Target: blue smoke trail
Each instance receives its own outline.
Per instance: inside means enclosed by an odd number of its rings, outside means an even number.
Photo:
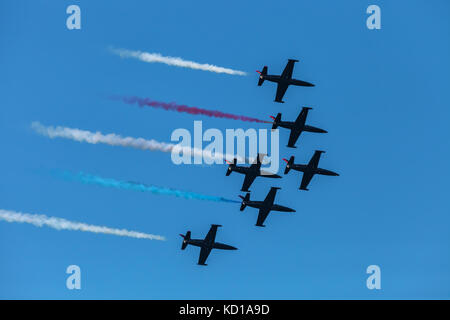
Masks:
[[[162,195],[168,195],[188,199],[193,199],[220,202],[239,203],[241,202],[216,196],[210,196],[192,192],[179,190],[170,188],[160,187],[152,185],[146,185],[146,184],[128,181],[121,181],[110,178],[105,178],[81,172],[75,174],[65,171],[63,173],[63,177],[72,180],[80,181],[87,184],[93,184],[108,187],[145,192]]]

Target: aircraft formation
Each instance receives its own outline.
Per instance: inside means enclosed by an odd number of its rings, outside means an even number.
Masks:
[[[295,212],[294,209],[274,203],[277,192],[280,188],[276,187],[272,187],[263,201],[250,200],[250,188],[256,177],[273,178],[281,178],[281,176],[273,173],[265,172],[261,167],[264,155],[258,154],[256,160],[249,166],[241,166],[237,165],[237,159],[227,165],[226,177],[235,172],[244,175],[244,179],[241,189],[242,192],[247,192],[245,196],[238,196],[242,199],[240,210],[241,212],[247,207],[255,208],[259,210],[255,226],[260,227],[265,227],[264,223],[266,219],[271,211],[286,212]],[[277,88],[274,102],[280,103],[284,103],[283,98],[287,90],[290,85],[310,87],[314,87],[314,84],[305,81],[292,78],[294,64],[299,60],[289,59],[288,62],[281,75],[269,75],[267,66],[263,67],[262,71],[257,71],[260,75],[258,81],[258,86],[261,86],[265,80],[277,83]],[[296,148],[296,144],[302,132],[323,133],[327,133],[327,131],[313,126],[307,125],[306,121],[308,113],[312,108],[304,106],[295,121],[281,121],[282,114],[278,113],[276,117],[270,116],[273,120],[272,125],[272,131],[280,127],[290,130],[287,147],[292,148]],[[301,190],[309,191],[308,187],[314,175],[338,176],[338,173],[325,169],[319,167],[319,162],[321,155],[326,151],[316,150],[310,160],[307,164],[298,164],[294,163],[296,157],[292,156],[288,160],[283,158],[286,163],[284,175],[287,175],[291,170],[298,171],[303,173],[299,188]],[[204,239],[191,239],[191,230],[184,235],[180,234],[183,239],[181,250],[184,250],[189,245],[197,246],[201,248],[198,264],[204,265],[212,249],[233,250],[238,248],[217,242],[215,240],[217,229],[220,225],[212,224],[208,233]]]

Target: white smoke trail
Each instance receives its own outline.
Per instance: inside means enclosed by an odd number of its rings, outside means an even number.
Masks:
[[[182,147],[182,146],[170,143],[159,142],[153,139],[149,140],[142,138],[125,137],[115,134],[103,134],[100,132],[94,132],[72,128],[57,126],[58,127],[49,126],[45,126],[38,122],[33,122],[31,126],[37,133],[52,138],[56,138],[56,137],[69,139],[81,142],[86,142],[91,144],[95,144],[99,143],[106,144],[113,146],[117,146],[130,147],[145,150],[168,152],[181,152],[186,153],[192,156],[202,156],[214,160],[222,161],[226,159],[231,160],[235,158],[235,156],[240,163],[245,163],[248,159],[239,156],[224,154],[217,152],[213,154],[210,150],[206,151],[198,148]]]
[[[54,217],[50,217],[43,215],[30,214],[4,210],[0,208],[0,219],[8,222],[27,223],[40,227],[45,226],[59,230],[68,230],[88,232],[107,234],[119,236],[136,238],[140,239],[159,240],[163,241],[166,239],[162,236],[144,233],[135,231],[131,231],[124,229],[116,229],[103,226],[90,225],[83,223],[70,221],[60,218]]]
[[[188,68],[219,73],[223,73],[232,75],[236,75],[245,76],[246,72],[221,67],[209,64],[203,64],[191,61],[185,60],[181,58],[177,57],[163,56],[158,53],[151,53],[139,51],[135,51],[123,49],[111,49],[111,51],[123,58],[133,58],[149,63],[163,63],[168,65]]]

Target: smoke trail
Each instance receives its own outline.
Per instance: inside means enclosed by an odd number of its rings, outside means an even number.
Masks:
[[[168,188],[128,181],[121,181],[110,178],[104,178],[97,176],[80,172],[76,175],[66,171],[62,174],[64,178],[72,180],[77,180],[87,184],[93,184],[108,187],[145,192],[162,195],[168,195],[188,199],[207,200],[205,201],[224,202],[239,203],[239,201],[232,200],[221,197],[204,195],[197,193]]]
[[[189,68],[193,69],[213,72],[218,73],[223,73],[232,75],[236,75],[245,76],[246,72],[221,67],[209,64],[201,64],[196,62],[185,60],[181,58],[177,57],[163,56],[158,53],[151,53],[139,51],[135,51],[123,49],[111,49],[112,52],[118,55],[123,58],[133,58],[149,63],[163,63],[168,65]]]
[[[142,138],[124,137],[114,134],[107,134],[105,135],[100,132],[93,132],[72,128],[57,126],[58,127],[45,126],[38,122],[33,122],[31,126],[37,133],[52,138],[64,138],[86,143],[95,144],[100,143],[115,146],[131,147],[144,150],[168,152],[179,152],[186,153],[192,156],[202,156],[214,160],[230,160],[236,158],[241,163],[246,163],[250,161],[243,157],[216,152],[214,153],[210,150],[203,150],[196,148],[184,147],[170,143],[159,142],[153,139],[149,140]]]
[[[59,230],[68,230],[88,232],[107,234],[125,237],[129,237],[141,239],[158,240],[164,241],[166,239],[162,236],[156,235],[122,229],[116,229],[103,226],[90,225],[88,224],[77,222],[73,222],[62,218],[50,217],[43,215],[30,214],[4,210],[0,209],[0,220],[3,220],[7,222],[28,223],[38,227],[47,226]]]
[[[187,113],[197,115],[203,115],[211,117],[224,118],[228,119],[239,120],[248,122],[265,123],[273,123],[271,122],[258,119],[241,115],[237,115],[228,113],[224,113],[220,111],[214,110],[210,110],[194,107],[183,105],[179,105],[173,102],[169,103],[162,102],[150,100],[147,98],[131,97],[127,97],[113,96],[112,99],[117,100],[121,100],[128,104],[137,104],[141,107],[147,106],[167,110]]]

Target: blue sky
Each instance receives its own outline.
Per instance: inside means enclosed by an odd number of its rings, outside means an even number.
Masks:
[[[343,299],[450,298],[450,247],[448,190],[449,124],[450,25],[448,1],[289,1],[275,5],[273,1],[243,2],[179,1],[149,2],[71,1],[2,1],[0,5],[0,85],[2,89],[0,115],[0,208],[164,235],[168,240],[163,242],[49,229],[0,221],[0,298],[115,299]],[[238,204],[190,200],[83,184],[56,178],[51,170],[81,171],[105,177],[135,181],[237,199],[243,176],[235,174],[225,178],[226,166],[175,166],[169,154],[41,137],[30,128],[31,121],[166,141],[175,128],[193,129],[193,120],[203,120],[203,128],[264,128],[268,125],[202,117],[158,110],[142,109],[104,98],[112,94],[140,96],[262,118],[282,112],[285,119],[294,118],[302,105],[313,106],[308,123],[329,130],[325,135],[304,134],[295,150],[280,148],[280,157],[295,155],[298,161],[307,161],[315,149],[326,150],[320,166],[339,172],[341,177],[315,177],[308,192],[299,191],[300,174],[294,172],[277,181],[255,180],[251,198],[263,198],[271,185],[282,187],[277,198],[279,203],[297,209],[294,215],[272,213],[263,229],[254,227],[258,211],[250,208],[240,213]],[[119,58],[108,51],[109,46],[153,52],[249,72],[245,77],[213,73]],[[267,64],[270,72],[281,72],[288,58],[299,59],[293,75],[316,84],[314,88],[289,88],[283,104],[274,103],[275,85],[268,82],[258,88],[256,70]],[[206,268],[196,265],[199,249],[191,247],[182,252],[179,234],[191,229],[194,237],[204,237],[211,223],[222,224],[216,240],[237,246],[239,251],[212,251]],[[82,290],[67,290],[65,268],[74,263],[82,268]],[[81,6],[82,30],[66,29],[66,7],[72,3]],[[366,29],[366,7],[372,3],[381,7],[382,30]],[[365,269],[373,263],[381,267],[381,290],[367,290]],[[280,131],[281,142],[287,141],[288,132]]]

